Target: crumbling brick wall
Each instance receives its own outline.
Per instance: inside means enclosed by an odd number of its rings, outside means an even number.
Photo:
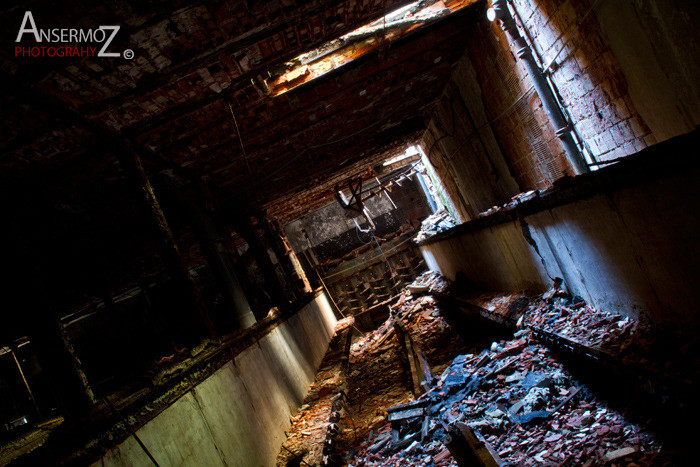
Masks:
[[[579,133],[599,161],[628,155],[656,142],[634,106],[628,94],[627,83],[622,71],[607,41],[602,33],[594,12],[588,13],[593,2],[548,0],[540,0],[536,3],[526,0],[516,0],[514,4],[532,38],[536,50],[546,66],[558,55],[550,72],[553,81]],[[570,42],[565,43],[571,35]]]
[[[570,0],[514,0],[514,5],[522,31],[533,47],[534,55],[540,59],[543,68],[554,61],[550,71],[551,81],[586,148],[596,161],[605,161],[637,152],[655,141],[634,106],[627,92],[627,82],[600,29],[594,13],[589,13],[590,3]],[[515,175],[523,189],[545,188],[566,173],[572,173],[570,164],[537,95],[532,90],[532,84],[521,62],[515,58],[515,51],[499,24],[482,21],[472,34],[468,43],[468,48],[484,91],[484,100],[491,116],[499,119],[492,125],[500,138]]]
[[[601,31],[594,13],[588,13],[591,3],[571,0],[515,0],[513,3],[522,31],[533,47],[534,55],[540,59],[543,69],[554,60],[550,71],[551,81],[586,148],[596,161],[605,161],[631,154],[655,142],[628,95],[626,80]],[[515,58],[515,50],[500,26],[483,20],[473,32],[468,42],[468,51],[471,56],[484,92],[485,103],[492,118],[498,118],[492,125],[500,138],[515,175],[523,189],[545,188],[564,174],[572,172],[561,145],[521,62]]]
[[[553,62],[549,72],[556,92],[583,143],[589,161],[598,162],[607,161],[634,153],[656,142],[628,94],[626,79],[601,30],[594,12],[589,12],[592,2],[569,0],[514,0],[513,5],[521,32],[533,46],[533,53],[543,68]],[[475,71],[475,78],[480,89],[489,132],[493,131],[508,169],[521,191],[547,188],[556,180],[573,171],[562,146],[520,59],[516,59],[516,51],[499,25],[482,18],[468,36],[466,56]],[[439,106],[432,118],[444,121],[450,117]],[[475,175],[468,175],[467,180],[457,181],[456,186],[473,185]],[[441,135],[429,130],[424,139],[435,140]],[[442,151],[434,151],[439,161],[446,151],[441,141]],[[449,154],[450,158],[470,156]],[[474,143],[461,141],[460,146]],[[477,135],[472,133],[468,138],[475,139]]]

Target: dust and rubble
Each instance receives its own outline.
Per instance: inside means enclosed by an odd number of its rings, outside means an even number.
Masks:
[[[389,423],[359,445],[348,460],[348,465],[432,465],[436,466],[459,465],[446,446],[446,439],[457,422],[465,423],[484,443],[492,446],[499,464],[528,465],[548,463],[586,465],[599,465],[609,460],[627,460],[643,465],[653,461],[661,448],[651,434],[608,407],[573,379],[545,347],[528,338],[501,342],[477,355],[465,354],[457,356],[428,392],[417,400],[426,400],[426,409],[419,417],[403,420],[393,426]],[[387,433],[397,430],[397,443],[388,443]],[[405,448],[401,441],[408,439],[412,441]],[[425,433],[421,433],[425,423],[428,427]]]
[[[291,465],[318,465],[325,464],[324,457],[329,453],[326,441],[330,432],[335,430],[338,422],[333,414],[337,409],[339,399],[344,393],[346,384],[344,368],[347,364],[347,357],[354,321],[353,316],[337,321],[334,336],[329,344],[329,348],[322,362],[314,381],[311,385],[303,404],[295,415],[290,416],[290,428],[285,432],[287,437],[283,444],[277,458],[276,465],[280,466]]]
[[[310,465],[386,466],[395,465],[442,466],[464,465],[472,455],[485,465],[672,465],[672,456],[648,426],[626,409],[607,404],[602,397],[568,369],[558,352],[553,353],[551,335],[577,345],[599,358],[592,363],[604,365],[601,355],[617,358],[619,364],[650,363],[666,378],[673,369],[677,381],[681,363],[653,361],[648,357],[650,349],[664,341],[648,321],[599,310],[567,292],[559,279],[548,292],[535,296],[524,294],[464,293],[460,287],[435,272],[425,272],[391,301],[389,318],[372,332],[355,334],[347,353],[347,365],[337,365],[337,373],[320,373],[315,386],[316,401],[303,407],[289,432],[280,460],[290,460],[289,451],[308,452],[303,460]],[[461,312],[484,318],[510,330],[512,337],[495,340],[489,345],[469,343],[453,324],[446,307],[461,308]],[[333,396],[338,400],[337,427],[331,421]],[[317,390],[328,386],[321,380],[331,377],[330,389]],[[321,456],[322,446],[334,445]]]
[[[459,224],[444,207],[422,221],[420,230],[413,240],[416,244],[418,244],[439,233],[450,229]],[[478,214],[479,218],[488,216],[504,210],[510,210],[525,202],[539,197],[541,193],[540,190],[531,190],[531,191],[520,193],[512,197],[510,201],[500,206],[494,206],[487,210]]]
[[[479,213],[478,217],[484,217],[493,214],[502,210],[506,210],[511,209],[515,207],[520,204],[538,197],[542,194],[545,194],[547,190],[546,189],[544,193],[539,190],[531,190],[531,191],[519,193],[511,198],[511,201],[500,206],[494,206],[486,211]]]
[[[422,221],[420,230],[413,240],[415,243],[419,243],[436,234],[450,229],[457,225],[457,223],[445,209],[441,209],[428,217]]]
[[[487,293],[463,297],[454,286],[433,293],[446,295],[473,306],[493,321],[498,321],[518,329],[528,328],[541,340],[554,345],[563,345],[567,347],[578,347],[579,351],[590,354],[597,360],[606,360],[612,364],[619,365],[653,378],[658,381],[663,380],[665,385],[674,384],[682,391],[687,391],[691,381],[696,381],[700,375],[700,360],[694,350],[694,339],[678,330],[658,328],[644,314],[635,317],[596,308],[586,303],[582,297],[570,294],[563,286],[561,279],[555,278],[553,287],[540,296],[533,297],[522,294],[509,294]]]
[[[348,419],[351,423],[352,431],[344,431],[344,437],[339,441],[344,453],[351,451],[358,442],[378,431],[386,431],[387,408],[408,402],[419,395],[413,393],[412,377],[401,333],[413,335],[413,346],[426,349],[426,356],[434,369],[445,368],[454,354],[465,351],[466,345],[460,337],[446,322],[440,314],[436,301],[432,297],[412,295],[408,290],[404,290],[391,305],[391,316],[374,331],[359,337],[350,349],[348,384]]]

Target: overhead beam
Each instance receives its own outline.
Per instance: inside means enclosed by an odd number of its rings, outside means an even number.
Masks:
[[[249,85],[249,80],[252,76],[247,76],[247,81],[238,80],[227,88],[218,93],[213,93],[205,95],[197,99],[188,101],[177,105],[166,111],[147,119],[134,124],[124,129],[125,134],[135,136],[152,130],[164,124],[169,121],[175,120],[211,104],[218,100],[228,97],[231,93],[239,89],[242,84]],[[446,19],[453,19],[459,16],[465,11],[472,10],[469,8],[465,8],[448,16],[438,19],[422,28],[396,40],[393,44],[399,43],[413,37],[417,34],[422,33],[426,33],[435,28],[443,24]],[[295,55],[293,54],[285,60],[275,60],[276,64],[282,63]],[[273,64],[268,64],[266,68],[274,66]],[[320,46],[323,42],[316,44]],[[367,54],[370,57],[375,55]],[[375,53],[379,53],[378,49]]]
[[[196,101],[178,105],[163,113],[124,129],[121,134],[108,126],[90,118],[68,107],[63,103],[45,95],[38,101],[37,107],[47,107],[44,98],[49,98],[49,104],[56,109],[60,108],[62,117],[59,121],[59,127],[68,126],[72,123],[89,129],[97,134],[128,135],[132,138],[152,130],[160,126],[194,112],[224,98],[233,90],[233,85],[221,93],[209,95]],[[48,132],[56,129],[52,128],[43,128],[37,132],[26,132],[16,141],[12,141],[8,147],[2,149],[2,154],[4,155],[20,149],[35,140],[44,136]],[[161,166],[177,170],[183,170],[179,165],[143,148],[137,147],[141,156]],[[374,51],[355,62],[358,64],[374,58],[381,51]],[[335,77],[336,73],[332,72],[319,79],[331,79]],[[415,54],[387,69],[389,70],[411,59]],[[289,116],[294,115],[306,109],[301,107]],[[423,32],[429,32],[429,28],[424,28],[412,34]],[[28,90],[26,82],[22,80],[21,87]],[[16,83],[16,78],[6,75],[8,79]],[[450,38],[446,38],[437,45],[448,42]],[[242,135],[246,140],[250,138],[250,134]],[[352,85],[360,85],[359,80]],[[465,10],[459,10],[456,15]],[[454,34],[460,33],[457,29]],[[265,105],[262,101],[259,106]],[[31,97],[37,97],[35,93]],[[12,87],[16,87],[15,83]]]
[[[248,141],[263,130],[273,134],[281,134],[271,128],[284,128],[287,120],[294,119],[318,103],[316,100],[308,105],[298,107],[284,117],[273,122],[274,127],[266,126],[260,126],[242,135],[244,141]],[[442,40],[429,46],[414,49],[412,54],[384,69],[378,63],[376,73],[389,73],[393,70],[413,60],[425,50],[453,42],[455,36],[460,34],[460,30],[455,30],[452,34],[444,36]],[[319,83],[336,78],[339,73],[345,73],[350,69],[364,63],[373,62],[381,51],[375,50],[359,59],[349,67],[344,67],[336,72],[331,72],[316,79],[314,83]],[[162,152],[166,152],[172,147],[185,145],[192,139],[201,134],[202,128],[197,128],[197,130],[175,140],[170,145],[159,148]],[[364,77],[359,77],[355,81],[325,97],[325,100],[342,93],[347,93],[360,88],[364,86]],[[440,65],[425,69],[420,73],[410,77],[407,84],[414,80],[419,80],[427,73],[434,72],[435,68],[450,66],[446,61]],[[229,120],[227,112],[225,117],[207,126],[207,129],[214,128],[219,124]],[[253,105],[249,112],[254,114],[265,105],[266,101]],[[332,117],[343,110],[339,110],[323,118]],[[290,96],[297,92],[303,92],[303,89],[290,91]],[[325,120],[321,119],[311,125],[316,126]],[[442,90],[435,90],[436,94]],[[286,134],[283,138],[289,138]],[[281,135],[278,139],[282,139]]]
[[[299,13],[292,17],[286,18],[283,22],[241,39],[230,39],[219,46],[162,72],[150,75],[140,81],[137,87],[107,99],[95,105],[85,106],[84,110],[91,115],[97,115],[115,107],[120,107],[130,100],[141,97],[169,83],[182,79],[196,69],[203,68],[218,62],[221,54],[231,55],[237,51],[264,41],[288,28],[298,25],[300,19],[313,15],[317,15],[348,2],[347,0],[335,0],[328,3],[321,2],[316,8]],[[239,89],[242,84],[246,85],[250,84],[250,79],[268,69],[290,60],[302,53],[304,49],[312,49],[326,42],[353,30],[360,26],[360,22],[367,22],[383,16],[384,10],[379,2],[379,9],[364,16],[357,17],[355,22],[313,41],[306,46],[297,47],[286,53],[279,55],[274,59],[260,64],[254,69],[238,77],[226,91],[230,92]],[[408,4],[412,0],[401,0],[392,3],[391,7],[398,7]]]

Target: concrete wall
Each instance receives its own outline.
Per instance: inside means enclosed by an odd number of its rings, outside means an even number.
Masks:
[[[313,247],[320,245],[328,240],[341,235],[347,231],[355,229],[355,225],[352,219],[346,215],[346,211],[334,200],[323,207],[285,225],[285,232],[296,252],[309,247],[303,233],[305,229]],[[387,199],[375,197],[368,200],[366,206],[374,219],[393,210],[393,207]]]
[[[630,98],[657,140],[661,141],[692,130],[700,123],[700,32],[696,23],[700,13],[700,3],[694,0],[619,0],[602,2],[595,11],[600,26],[626,78]]]
[[[321,261],[332,258],[336,258],[366,243],[370,237],[359,233],[353,220],[336,200],[285,225],[284,231],[294,251],[300,253],[308,249],[310,243],[315,256]],[[369,212],[376,227],[375,234],[380,237],[396,231],[404,224],[408,223],[415,227],[420,226],[420,221],[431,213],[429,206],[415,176],[409,179],[403,180],[400,186],[395,184],[391,188],[390,196],[396,208],[386,196],[369,198],[365,202],[365,206]],[[369,181],[364,184],[363,189],[364,197],[378,186],[375,181]],[[366,226],[367,222],[362,215],[355,218],[361,226]],[[304,234],[308,235],[308,242]]]
[[[495,136],[488,124],[488,117],[484,108],[481,91],[474,68],[468,57],[464,57],[457,65],[445,90],[437,102],[433,117],[421,143],[422,150],[435,170],[440,181],[457,210],[459,217],[464,220],[469,220],[496,204],[503,204],[520,191],[510,172]]]
[[[700,197],[697,188],[700,177],[699,165],[688,155],[682,165],[670,150],[664,160],[663,153],[651,155],[658,160],[645,170],[648,180],[615,189],[615,183],[631,166],[612,167],[589,175],[586,180],[599,180],[602,175],[610,174],[609,181],[593,196],[585,196],[544,209],[522,207],[523,219],[543,259],[525,237],[516,212],[502,213],[502,222],[489,223],[487,218],[462,225],[420,247],[429,267],[454,280],[459,271],[481,288],[502,291],[543,291],[551,286],[551,277],[562,277],[571,292],[581,296],[595,307],[635,315],[646,312],[656,323],[674,325],[700,325],[700,283],[698,243],[700,223],[697,213]],[[669,172],[663,176],[652,175],[654,170]],[[580,185],[574,180],[572,186]]]
[[[249,466],[266,466],[273,465],[289,424],[289,418],[301,404],[321,362],[334,331],[335,318],[325,295],[320,295],[301,310],[241,353],[138,430],[137,434],[161,466],[199,466],[208,465]],[[110,451],[92,465],[153,465],[134,438],[131,437]]]

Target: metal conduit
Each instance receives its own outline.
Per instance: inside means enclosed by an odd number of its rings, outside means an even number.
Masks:
[[[488,18],[492,20],[500,19],[502,27],[516,47],[516,55],[523,60],[534,87],[555,129],[556,136],[561,140],[568,158],[577,175],[590,171],[587,164],[575,143],[571,134],[572,128],[567,122],[543,73],[537,64],[525,39],[521,36],[514,19],[508,8],[507,0],[493,0],[491,11]]]

